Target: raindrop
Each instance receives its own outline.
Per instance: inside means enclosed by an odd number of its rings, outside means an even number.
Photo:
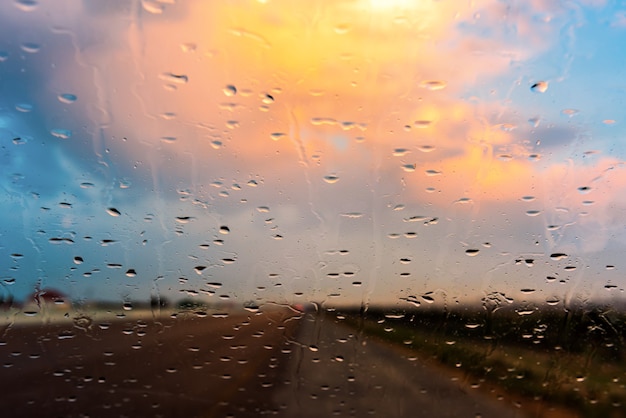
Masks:
[[[331,184],[337,183],[339,181],[339,177],[331,174],[331,175],[324,176],[323,178],[326,183]]]
[[[33,109],[33,105],[26,103],[20,103],[15,106],[15,109],[20,112],[24,113],[28,113],[32,111]]]
[[[215,140],[211,142],[211,147],[214,149],[219,149],[221,148],[223,144],[222,142],[218,140]]]
[[[132,303],[127,301],[123,303],[123,308],[125,311],[129,311],[133,309]]]
[[[28,12],[32,11],[36,9],[38,5],[37,1],[33,0],[16,0],[15,4],[17,8],[23,11]]]
[[[356,281],[352,282],[352,285],[356,287],[360,287],[362,284],[362,282],[360,281]]]
[[[277,141],[285,137],[288,134],[277,132],[275,133],[270,134],[270,138],[275,141]]]
[[[162,73],[160,76],[161,79],[168,82],[178,84],[186,84],[188,81],[188,76],[187,76],[183,74],[176,74],[169,72],[165,72],[167,73]]]
[[[591,187],[586,186],[582,186],[577,188],[578,192],[582,194],[586,194],[590,192],[591,191]]]
[[[84,261],[82,257],[80,256],[75,256],[73,260],[75,264],[77,264],[78,265],[83,263]]]
[[[3,62],[7,60],[9,56],[8,52],[4,51],[0,51],[0,62]]]
[[[554,253],[550,255],[550,257],[551,259],[557,261],[562,259],[567,258],[567,254],[561,253]]]
[[[420,82],[420,87],[431,91],[435,91],[444,89],[447,85],[448,84],[444,81],[436,80],[428,80],[421,83]]]
[[[170,136],[163,136],[165,137],[161,137],[160,140],[165,143],[172,143],[176,141],[177,139],[176,137]]]
[[[544,81],[538,81],[531,86],[531,91],[538,93],[543,93],[547,91],[548,87],[548,82]]]
[[[570,117],[575,115],[579,113],[580,112],[576,109],[563,109],[561,112],[562,114]]]
[[[144,10],[150,13],[155,14],[161,14],[163,13],[165,9],[165,5],[158,2],[159,1],[151,0],[141,0],[141,4]]]
[[[410,152],[408,149],[404,148],[397,148],[393,150],[393,156],[400,157],[405,155]]]
[[[41,47],[39,44],[31,42],[26,42],[21,45],[21,49],[25,52],[30,53],[38,53]]]
[[[59,101],[66,104],[70,104],[76,102],[77,98],[77,96],[73,94],[65,93],[63,94],[61,94],[58,96],[57,97]]]
[[[520,289],[520,292],[527,294],[531,294],[535,292],[537,290],[530,288],[524,288]]]
[[[240,126],[239,121],[234,120],[230,120],[226,122],[226,127],[230,129],[235,129],[239,127]]]
[[[538,216],[542,212],[539,210],[528,210],[527,212],[526,210],[526,215],[532,217]]]
[[[125,274],[128,277],[135,277],[136,275],[137,274],[135,269],[128,269]]]
[[[467,249],[465,252],[466,255],[470,256],[474,256],[478,255],[478,254],[480,250],[478,249]]]
[[[431,296],[427,295],[423,295],[422,298],[424,301],[430,304],[434,303],[434,299]]]
[[[275,99],[274,98],[272,95],[268,94],[262,94],[262,102],[265,104],[269,104],[273,103]]]
[[[417,128],[424,129],[424,128],[428,128],[432,123],[432,121],[426,120],[416,120],[413,125]]]
[[[440,171],[429,169],[431,170],[426,170],[425,173],[428,176],[436,176],[442,174],[442,172]]]
[[[195,52],[197,48],[197,45],[194,43],[184,43],[180,45],[182,51],[190,53],[191,52]]]
[[[223,92],[226,96],[231,97],[236,95],[237,93],[237,88],[233,85],[226,85],[223,90]]]
[[[336,119],[330,118],[319,117],[315,118],[311,118],[311,124],[315,126],[326,125],[335,125],[338,123]]]
[[[117,217],[121,215],[121,214],[118,209],[117,209],[113,207],[110,207],[106,210],[108,214],[114,217]]]
[[[63,139],[68,139],[72,136],[72,132],[69,130],[65,129],[55,128],[50,131],[51,135],[58,138]]]
[[[222,234],[226,234],[230,233],[230,230],[228,226],[221,226],[219,230],[220,233]]]
[[[416,164],[403,164],[402,167],[403,171],[408,172],[414,172],[416,169]]]
[[[430,145],[421,145],[423,146],[418,146],[418,150],[425,153],[431,152],[435,150],[435,147]]]
[[[529,196],[524,196],[520,199],[523,201],[527,202],[534,201],[536,198],[533,196],[527,195]]]
[[[349,25],[345,24],[340,24],[334,27],[335,34],[336,33],[339,35],[343,35],[349,32],[351,28]]]

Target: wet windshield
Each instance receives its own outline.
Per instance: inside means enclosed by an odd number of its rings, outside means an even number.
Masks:
[[[286,416],[411,416],[416,407],[432,416],[619,416],[626,397],[623,342],[625,335],[623,262],[626,176],[621,141],[626,12],[617,3],[599,0],[557,1],[318,0],[312,1],[268,0],[201,1],[153,0],[8,0],[0,3],[0,263],[0,358],[4,407],[19,404],[21,417],[50,410],[50,415],[253,416],[270,413]]]

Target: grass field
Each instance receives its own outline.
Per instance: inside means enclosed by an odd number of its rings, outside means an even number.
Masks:
[[[381,309],[371,309],[366,312],[348,312],[344,314],[347,322],[366,335],[378,337],[410,349],[420,358],[443,366],[462,374],[467,383],[476,388],[487,385],[497,386],[501,392],[566,409],[574,415],[586,417],[626,417],[626,366],[624,346],[626,314],[599,308],[566,310],[549,309],[527,313],[513,308],[496,312],[469,308],[452,312],[431,310],[400,312]]]

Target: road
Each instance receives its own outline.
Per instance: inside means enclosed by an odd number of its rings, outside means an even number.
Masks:
[[[244,313],[200,317],[180,314],[177,318],[156,318],[52,324],[45,327],[15,324],[0,336],[0,407],[5,417],[89,416],[166,417],[247,417],[268,415],[286,417],[372,416],[393,417],[521,417],[523,413],[508,402],[495,400],[452,380],[449,375],[412,359],[394,346],[363,336],[329,314],[308,314],[301,316],[287,309],[273,309],[259,315]]]
[[[0,408],[3,417],[115,417],[160,417],[247,416],[257,416],[273,409],[271,396],[281,362],[288,360],[290,333],[295,331],[297,323],[289,320],[295,314],[287,310],[272,310],[260,315],[245,313],[199,317],[192,314],[169,318],[99,321],[89,324],[77,323],[52,324],[45,327],[32,325],[13,325],[0,336],[0,392]]]
[[[340,416],[362,417],[367,416],[386,417],[493,417],[504,418],[523,417],[524,413],[509,402],[499,401],[455,380],[455,376],[417,361],[409,351],[363,335],[359,336],[358,331],[343,324],[332,315],[322,314],[303,318],[296,338],[298,349],[293,351],[290,361],[284,373],[290,384],[281,386],[275,393],[275,402],[282,406],[282,416],[306,418]]]

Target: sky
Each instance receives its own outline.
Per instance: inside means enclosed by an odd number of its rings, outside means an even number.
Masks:
[[[625,287],[626,149],[623,145],[626,12],[617,2],[595,0],[571,1],[318,0],[307,2],[284,0],[185,1],[167,0],[19,0],[0,3],[0,211],[0,296],[19,299],[46,288],[62,289],[73,300],[147,300],[153,296],[236,302],[287,303],[314,301],[336,306],[384,303],[410,307],[432,303],[463,304],[494,297],[531,306],[620,301]]]

